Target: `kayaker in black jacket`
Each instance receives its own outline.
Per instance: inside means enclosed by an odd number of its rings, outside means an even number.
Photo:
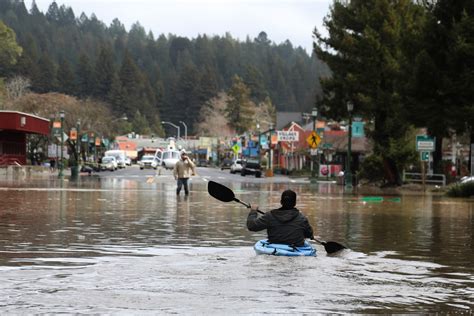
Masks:
[[[260,217],[258,213],[258,206],[252,207],[247,219],[247,228],[251,231],[260,231],[267,228],[268,240],[271,243],[286,244],[292,246],[303,246],[304,244],[305,238],[313,238],[313,230],[306,217],[296,207],[296,193],[291,190],[287,190],[282,193],[281,200],[282,207],[267,212]]]

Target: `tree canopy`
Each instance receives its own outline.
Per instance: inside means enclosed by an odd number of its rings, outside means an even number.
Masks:
[[[60,92],[84,99],[92,97],[110,104],[115,115],[133,117],[139,112],[147,120],[153,132],[162,128],[156,125],[156,121],[185,121],[191,134],[206,102],[232,86],[234,76],[238,75],[250,89],[250,98],[257,104],[269,97],[277,110],[302,111],[312,108],[315,98],[321,91],[317,77],[328,73],[328,68],[323,63],[300,47],[293,47],[290,42],[274,44],[266,33],[262,32],[253,40],[240,41],[227,34],[220,36],[201,35],[191,39],[170,34],[157,36],[145,30],[141,23],[135,23],[128,32],[117,18],[108,27],[94,15],[88,16],[82,13],[77,17],[71,8],[53,2],[45,13],[39,11],[34,2],[29,11],[22,0],[7,0],[0,3],[0,19],[17,33],[18,42],[25,52],[17,64],[6,71],[5,76],[12,77],[19,75],[31,80],[31,91],[40,93]]]

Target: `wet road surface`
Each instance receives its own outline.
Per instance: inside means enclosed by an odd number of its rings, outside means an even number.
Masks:
[[[0,181],[0,272],[1,276],[0,309],[2,313],[164,314],[168,313],[191,314],[398,313],[445,312],[472,313],[474,306],[474,237],[473,200],[450,199],[440,196],[408,194],[376,203],[364,201],[361,196],[345,194],[334,184],[309,185],[282,179],[274,183],[268,179],[237,180],[218,173],[202,171],[192,182],[190,197],[176,196],[174,182],[169,174],[115,177],[81,177],[80,181],[59,182],[56,178]],[[298,193],[298,206],[308,217],[316,232],[322,239],[340,242],[352,248],[334,257],[327,256],[323,247],[316,245],[318,256],[301,258],[256,256],[251,245],[265,236],[264,232],[252,233],[245,229],[247,210],[241,204],[220,202],[208,196],[206,183],[209,179],[220,182],[232,188],[240,200],[260,205],[264,211],[277,206],[283,189],[290,188]]]

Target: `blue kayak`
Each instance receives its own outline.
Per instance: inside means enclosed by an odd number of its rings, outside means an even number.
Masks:
[[[298,247],[293,247],[288,245],[282,244],[275,244],[269,243],[267,239],[263,239],[256,242],[254,248],[257,254],[264,254],[280,256],[316,256],[316,250],[317,249],[313,248],[306,240],[304,246]]]

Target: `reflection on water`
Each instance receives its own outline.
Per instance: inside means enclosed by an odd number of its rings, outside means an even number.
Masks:
[[[208,196],[205,181],[194,181],[189,198],[176,196],[174,182],[152,183],[125,180],[92,178],[88,181],[59,185],[36,182],[27,184],[2,183],[0,190],[0,272],[3,278],[0,293],[0,310],[7,313],[42,313],[46,312],[111,313],[120,312],[149,313],[235,313],[388,312],[432,312],[441,311],[472,312],[474,305],[474,241],[473,201],[467,200],[453,200],[438,196],[403,195],[400,199],[369,202],[356,195],[343,195],[335,186],[322,184],[318,187],[292,184],[291,188],[298,192],[298,206],[308,217],[316,232],[322,239],[340,242],[353,249],[334,257],[328,257],[319,245],[317,258],[285,258],[255,255],[251,247],[265,233],[251,233],[244,228],[247,211],[241,204],[220,202]],[[260,205],[262,211],[278,206],[281,192],[288,188],[288,184],[256,184],[238,183],[230,185],[240,200]]]

